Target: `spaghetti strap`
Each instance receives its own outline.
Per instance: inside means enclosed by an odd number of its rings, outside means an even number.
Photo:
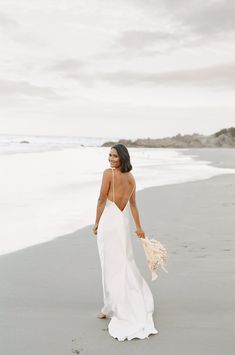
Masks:
[[[114,184],[114,169],[116,168],[111,168],[112,172],[112,180],[113,184],[112,191],[112,200],[115,204],[115,194],[114,189],[115,191]],[[127,204],[134,191],[135,187],[135,182],[132,190],[127,201]]]
[[[130,194],[128,201],[129,201],[129,200],[133,193],[135,188],[135,183],[134,186]]]
[[[115,204],[114,193],[114,168],[110,168],[112,169],[112,174],[113,186],[113,190],[112,188],[113,193],[112,196],[113,194],[112,198],[113,196],[112,200]]]

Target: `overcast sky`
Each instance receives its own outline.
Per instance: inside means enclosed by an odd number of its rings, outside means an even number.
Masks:
[[[0,133],[50,134],[61,135],[135,137],[160,137],[195,132],[209,134],[223,127],[235,126],[235,1],[210,0],[51,0],[0,0]]]

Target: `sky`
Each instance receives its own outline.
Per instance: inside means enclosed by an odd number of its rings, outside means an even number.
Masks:
[[[69,135],[129,138],[146,137],[156,138],[191,133],[211,134],[222,128],[235,126],[235,2],[231,0],[88,0],[0,0],[0,133],[12,134]]]

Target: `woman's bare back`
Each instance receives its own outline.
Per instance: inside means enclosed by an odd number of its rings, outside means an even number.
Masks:
[[[112,172],[112,177],[110,187],[109,189],[107,198],[115,203],[118,208],[122,211],[124,210],[135,188],[135,181],[133,176],[130,172],[124,173],[123,173],[116,169],[111,168]]]

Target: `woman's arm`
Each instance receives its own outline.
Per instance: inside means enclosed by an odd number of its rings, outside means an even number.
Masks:
[[[141,238],[145,238],[145,233],[142,228],[141,226],[139,214],[136,202],[136,198],[135,194],[136,190],[135,188],[134,191],[131,196],[130,199],[130,206],[133,217],[136,227],[136,232],[137,236]]]
[[[95,223],[93,227],[93,231],[96,236],[97,233],[98,225],[105,206],[111,182],[111,178],[110,169],[106,169],[103,173],[102,184],[101,183],[100,193],[97,204],[96,217]]]

